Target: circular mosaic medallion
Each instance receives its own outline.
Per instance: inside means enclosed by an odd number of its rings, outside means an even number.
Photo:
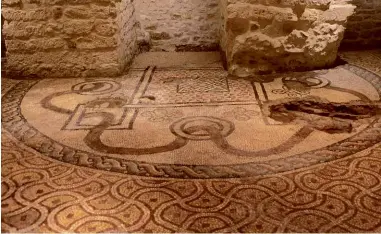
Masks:
[[[371,147],[381,140],[381,119],[377,116],[370,116],[367,120],[354,124],[351,132],[331,134],[299,124],[278,122],[264,114],[264,106],[271,102],[288,98],[306,98],[315,97],[337,103],[360,101],[366,102],[379,101],[381,96],[381,78],[375,74],[359,67],[346,65],[327,70],[279,75],[266,82],[235,79],[230,79],[224,70],[216,69],[163,69],[133,70],[125,77],[105,79],[58,79],[24,80],[16,84],[2,98],[2,117],[3,127],[22,143],[46,156],[74,165],[140,176],[184,178],[229,178],[244,177],[277,173],[318,164],[352,155]]]
[[[234,130],[234,125],[230,122],[223,119],[212,117],[203,117],[197,116],[195,117],[183,118],[173,123],[170,128],[172,133],[186,139],[193,140],[209,140],[213,137],[208,130],[215,130],[217,135],[218,134],[225,137],[231,134]]]

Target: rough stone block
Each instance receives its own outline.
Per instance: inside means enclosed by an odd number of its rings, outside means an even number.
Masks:
[[[255,74],[264,74],[294,70],[305,70],[325,67],[334,63],[336,59],[338,49],[343,36],[347,19],[354,11],[354,6],[343,1],[323,0],[325,1],[311,0],[304,1],[296,0],[271,1],[259,0],[223,0],[222,9],[223,21],[221,31],[221,47],[226,55],[227,65],[230,74],[242,77],[251,76]]]
[[[94,25],[92,21],[88,20],[67,20],[69,21],[64,21],[63,24],[64,25],[63,32],[68,35],[85,35],[89,34],[92,30]]]
[[[95,22],[95,26],[94,29],[97,34],[101,36],[112,36],[116,33],[117,29],[116,25],[115,23],[111,23],[107,21],[103,21],[99,20]]]
[[[91,35],[87,36],[79,37],[73,41],[75,42],[76,48],[81,49],[91,50],[102,49],[107,49],[116,48],[117,46],[117,41],[115,38],[111,37],[103,37],[95,35]]]
[[[50,39],[32,39],[27,41],[19,40],[7,40],[6,42],[7,52],[28,53],[34,53],[38,51],[54,50],[61,49],[65,48],[67,44],[66,41],[61,38],[54,38]]]
[[[23,10],[17,10],[10,8],[5,8],[7,9],[2,9],[2,15],[6,21],[39,21],[46,20],[52,17],[52,13],[51,9],[35,9],[27,11]]]
[[[70,7],[69,7],[64,11],[64,15],[69,18],[76,19],[87,19],[92,17],[92,13],[90,9],[89,11],[89,8],[85,6],[72,6]]]

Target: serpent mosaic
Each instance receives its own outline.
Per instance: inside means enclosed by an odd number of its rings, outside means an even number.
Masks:
[[[331,69],[309,72],[267,76],[265,80],[251,79],[236,79],[229,77],[222,68],[176,68],[170,69],[151,67],[132,70],[128,75],[121,78],[21,80],[2,97],[2,117],[3,127],[12,134],[15,138],[46,156],[69,164],[139,176],[182,178],[235,178],[269,174],[288,171],[342,158],[355,154],[378,143],[381,136],[381,119],[376,116],[357,126],[353,133],[332,135],[302,126],[282,124],[265,116],[263,108],[264,104],[281,98],[290,97],[316,96],[343,102],[354,100],[379,101],[381,96],[381,79],[378,75],[358,66],[348,64]],[[350,78],[356,85],[346,82]],[[256,139],[255,134],[261,136],[262,140]],[[38,112],[39,118],[35,117]]]

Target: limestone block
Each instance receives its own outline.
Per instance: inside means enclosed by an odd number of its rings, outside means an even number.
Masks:
[[[101,36],[112,36],[116,33],[117,29],[117,28],[115,23],[111,23],[107,21],[97,20],[95,23],[94,29],[97,34]]]
[[[117,41],[115,38],[111,37],[105,37],[94,35],[90,35],[88,36],[78,37],[77,39],[73,40],[76,45],[76,48],[81,49],[88,49],[86,50],[97,49],[116,48],[117,46]]]
[[[12,52],[16,52],[21,53],[19,52],[28,53],[33,53],[39,51],[53,50],[65,48],[67,44],[66,41],[60,38],[53,38],[51,39],[32,39],[27,41],[19,40],[7,40],[6,43],[7,51]]]
[[[50,9],[34,9],[26,11],[24,10],[17,10],[10,8],[4,8],[6,9],[2,9],[2,15],[6,21],[40,21],[49,19],[52,15],[52,10]]]
[[[26,40],[32,37],[37,38],[43,38],[56,37],[62,34],[63,24],[58,22],[53,23],[47,22],[32,22],[14,21],[4,23],[3,28],[3,32],[6,39],[22,39]]]
[[[64,27],[62,32],[68,35],[84,35],[88,34],[92,31],[93,27],[94,26],[92,21],[88,20],[67,20],[63,22]]]
[[[21,4],[21,0],[3,0],[2,3],[2,5],[7,6],[13,7],[14,6],[19,6],[17,5]]]
[[[64,15],[69,18],[76,19],[86,19],[91,18],[92,15],[90,14],[92,13],[90,9],[89,11],[89,8],[85,6],[71,6],[73,7],[69,7],[65,10]]]
[[[222,0],[223,21],[221,31],[221,47],[226,56],[227,66],[230,74],[242,77],[246,77],[256,74],[264,74],[294,70],[305,70],[325,67],[335,63],[339,46],[344,34],[347,18],[354,13],[355,6],[341,0],[281,0],[277,1],[267,0]]]
[[[95,5],[93,6],[92,7],[92,14],[94,18],[101,19],[115,18],[121,13],[115,9],[115,8],[107,6],[99,6]]]

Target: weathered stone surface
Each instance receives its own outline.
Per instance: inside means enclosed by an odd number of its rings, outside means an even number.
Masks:
[[[174,51],[186,49],[207,50],[214,47],[219,41],[219,0],[164,0],[157,1],[147,0],[135,0],[134,3],[136,7],[137,15],[137,19],[139,26],[140,43],[144,48],[148,48],[152,51]]]
[[[59,51],[37,52],[32,54],[18,53],[12,53],[7,59],[7,71],[9,76],[22,77],[72,77],[95,76],[113,76],[117,75],[121,72],[116,51],[104,51],[100,52],[84,51],[73,51],[61,50]]]
[[[47,38],[56,36],[60,34],[63,27],[63,25],[58,23],[50,23],[46,22],[42,23],[38,22],[29,22],[15,21],[3,24],[3,33],[7,39],[28,39],[32,37],[38,38],[41,37],[45,37]]]
[[[53,38],[51,39],[32,39],[27,41],[19,40],[8,40],[6,41],[7,51],[11,52],[24,53],[35,53],[33,52],[52,50],[63,49],[65,48],[67,44],[65,40],[61,38]]]
[[[347,3],[330,0],[319,1],[315,0],[302,1],[296,0],[270,1],[260,0],[223,0],[222,9],[221,47],[225,52],[229,73],[237,76],[244,77],[256,74],[279,72],[290,70],[305,70],[324,67],[333,64],[336,58],[337,52],[344,33],[346,20],[353,13],[355,6]]]
[[[28,56],[33,53],[65,53],[66,58],[92,53],[113,53],[112,62],[105,62],[104,67],[97,63],[97,67],[116,75],[116,70],[121,71],[128,67],[138,50],[143,51],[196,51],[217,50],[219,46],[224,49],[231,74],[242,76],[247,76],[257,73],[265,73],[318,68],[332,64],[336,58],[336,53],[344,34],[344,45],[356,48],[360,45],[381,45],[381,2],[377,0],[198,0],[166,0],[160,1],[141,0],[2,0],[2,16],[4,17],[3,34],[7,47],[8,68],[24,69],[29,72],[17,71],[18,74],[37,74],[43,70],[44,76],[55,69],[36,69],[40,67],[51,67],[48,59],[32,65]],[[61,64],[61,72],[53,74],[65,76],[69,74],[94,75],[98,72],[63,72],[65,65]],[[359,7],[349,19],[348,30],[344,33],[348,16],[354,12],[351,3]],[[26,61],[22,61],[21,54],[25,54]],[[69,59],[59,62],[67,63]],[[118,63],[118,69],[113,68]]]
[[[12,6],[10,7],[19,6],[17,5],[21,4],[21,0],[3,0],[2,3],[2,5],[7,6]]]
[[[39,21],[46,20],[52,17],[52,9],[47,9],[43,8],[39,9],[21,10],[17,10],[9,8],[4,8],[6,9],[2,9],[2,15],[6,21]]]
[[[137,50],[137,42],[135,29],[136,25],[134,14],[134,6],[129,0],[10,0],[4,0],[2,14],[5,20],[3,30],[7,51],[7,58],[6,69],[11,75],[44,77],[49,76],[57,77],[78,76],[114,76],[120,74],[131,62]]]
[[[155,40],[167,40],[171,38],[171,36],[166,32],[159,32],[161,33],[155,32],[151,32],[150,34],[152,39]]]
[[[93,23],[92,21],[78,20],[67,20],[62,24],[64,25],[63,29],[63,33],[74,36],[77,35],[84,35],[88,34],[92,31],[93,27]]]
[[[117,53],[121,72],[122,71],[127,68],[128,68],[137,52],[138,49],[136,27],[137,24],[135,14],[135,8],[131,1],[123,0],[120,5],[118,9],[119,13],[116,18],[116,22],[118,27],[118,32],[119,34],[117,39],[118,41],[118,48]]]
[[[106,21],[102,21],[98,20],[95,24],[95,28],[94,29],[97,34],[103,36],[112,36],[116,33],[117,29],[116,25],[110,23]]]
[[[87,19],[92,17],[91,14],[92,12],[87,9],[87,7],[83,6],[75,6],[73,7],[69,7],[65,10],[64,15],[69,18],[76,19]]]
[[[348,19],[347,29],[342,43],[342,49],[349,49],[370,48],[381,48],[381,1],[377,0],[354,0],[351,2],[357,6],[354,14],[350,17]]]
[[[116,48],[117,46],[117,42],[115,38],[111,37],[105,37],[94,35],[88,35],[90,36],[79,37],[73,41],[76,43],[76,48],[81,49],[92,50],[97,49]]]

